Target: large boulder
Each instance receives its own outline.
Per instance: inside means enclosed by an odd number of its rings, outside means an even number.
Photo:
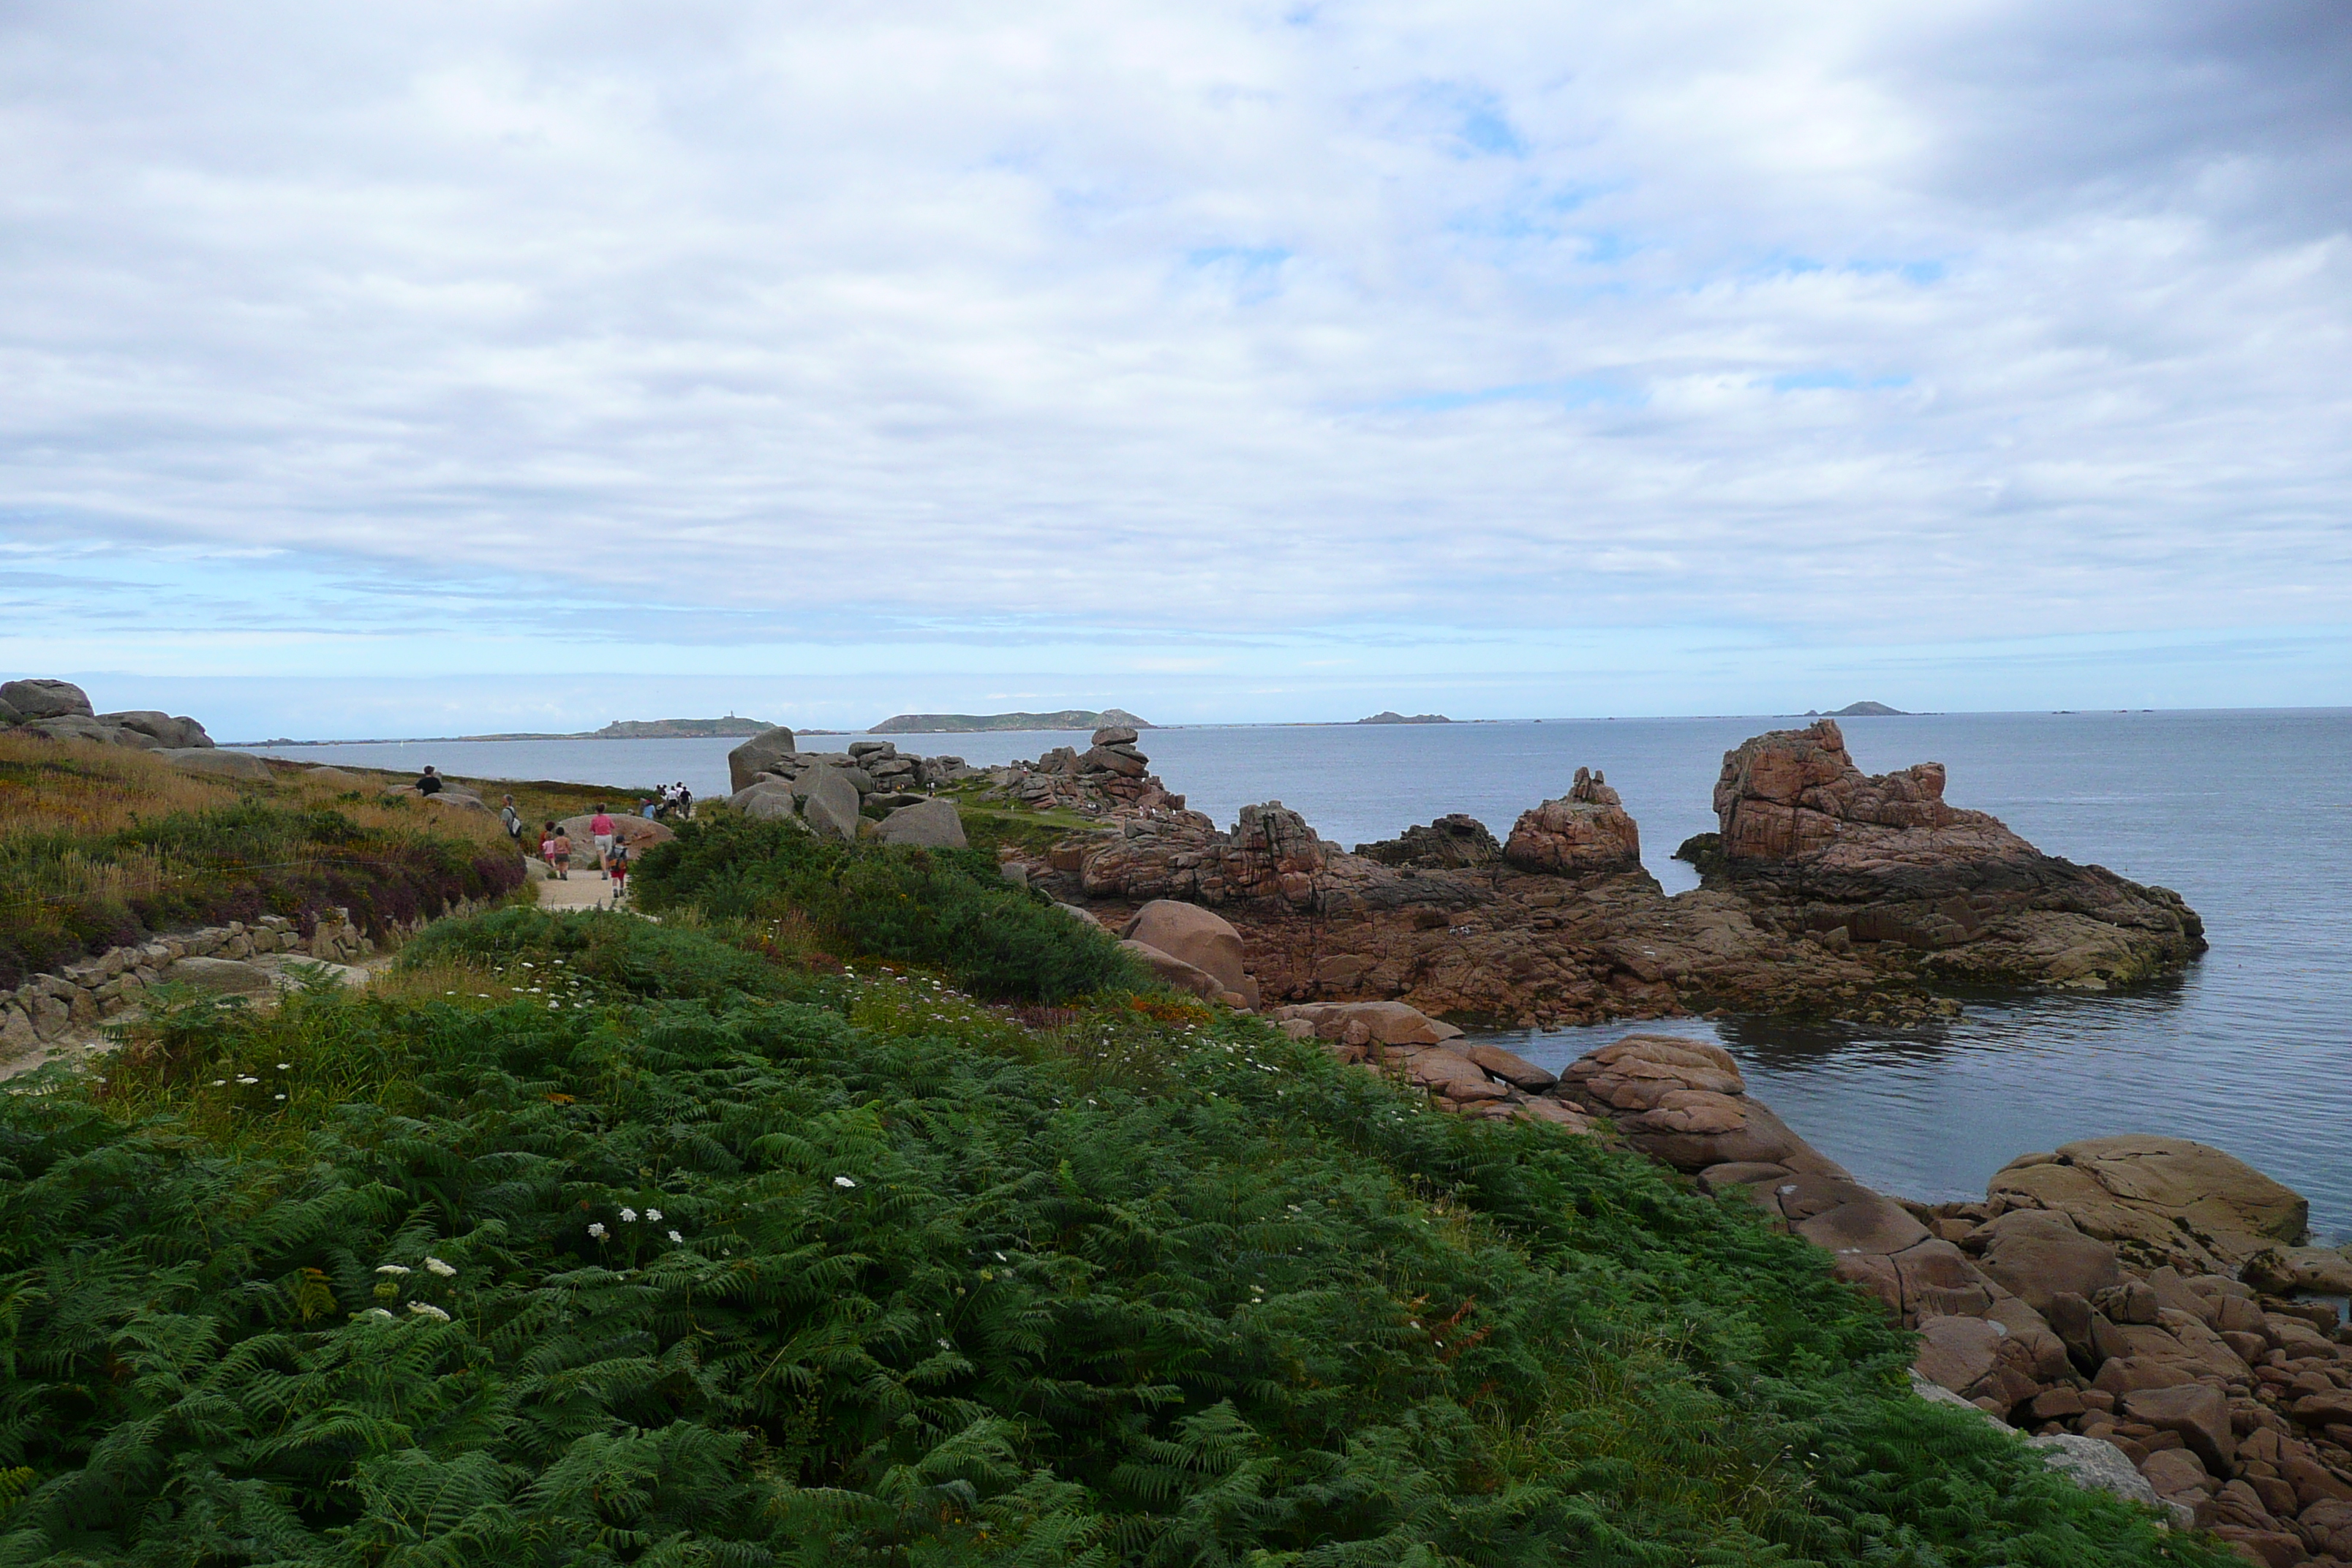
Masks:
[[[965,848],[969,843],[957,809],[950,800],[928,800],[893,809],[876,828],[875,837],[890,844],[931,848]]]
[[[205,991],[259,997],[274,996],[278,988],[269,972],[249,962],[205,956],[189,956],[173,963],[163,976],[167,982]]]
[[[110,723],[86,715],[64,714],[31,720],[22,727],[26,732],[39,734],[55,741],[79,741],[109,745],[127,744],[142,750],[157,749],[152,738],[131,731],[126,731]]]
[[[1503,858],[1522,870],[1565,875],[1638,870],[1641,864],[1638,829],[1614,789],[1606,785],[1604,776],[1580,767],[1569,795],[1546,802],[1520,816],[1504,847]]]
[[[1216,976],[1223,989],[1242,995],[1252,1008],[1257,1005],[1258,985],[1245,970],[1243,942],[1238,931],[1223,918],[1198,905],[1170,900],[1155,900],[1146,904],[1120,932],[1123,938],[1146,943]]]
[[[778,725],[750,738],[730,751],[728,757],[731,791],[740,791],[749,785],[758,774],[796,751],[794,732],[789,728]]]
[[[4,701],[26,721],[74,716],[88,718],[94,716],[88,695],[78,686],[61,679],[28,679],[0,683],[0,701]]]
[[[155,747],[179,749],[208,749],[215,745],[200,723],[192,718],[172,716],[157,710],[129,710],[99,715],[99,721],[151,739]]]
[[[1433,1047],[1459,1039],[1465,1032],[1456,1026],[1431,1017],[1406,1004],[1391,1001],[1305,1004],[1282,1007],[1271,1016],[1278,1022],[1303,1022],[1313,1038],[1387,1047]]]
[[[260,757],[246,752],[213,748],[175,748],[157,751],[154,754],[186,771],[244,780],[266,781],[272,776],[271,770]]]
[[[2043,1315],[2050,1312],[2056,1296],[2068,1292],[2087,1300],[2122,1282],[2115,1247],[2107,1243],[2084,1234],[2063,1215],[2053,1211],[2013,1210],[1992,1220],[1980,1233],[1987,1240],[1979,1263],[1983,1272]]]
[[[2084,1140],[2061,1146],[2054,1153],[2023,1155],[1994,1174],[1988,1194],[2010,1209],[2034,1208],[2061,1212],[2084,1234],[2113,1244],[2127,1261],[2146,1268],[2171,1265],[2187,1275],[2233,1274],[2256,1254],[2283,1243],[2292,1246],[2304,1242],[2308,1224],[2308,1200],[2221,1150],[2184,1139],[2137,1134]]]
[[[859,833],[859,792],[847,776],[848,769],[815,768],[803,774],[792,786],[794,794],[800,796],[802,819],[821,834],[844,840],[854,840]]]
[[[1082,769],[1094,772],[1107,772],[1130,778],[1142,778],[1148,771],[1148,759],[1130,744],[1094,745],[1078,758]]]

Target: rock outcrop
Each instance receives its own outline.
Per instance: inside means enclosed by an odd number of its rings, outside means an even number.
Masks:
[[[983,801],[1003,800],[1037,810],[1060,810],[1210,827],[1209,819],[1186,811],[1183,795],[1171,794],[1149,770],[1149,758],[1139,748],[1139,736],[1135,723],[1110,723],[1093,731],[1088,749],[1082,753],[1067,746],[1048,750],[1035,763],[1019,763],[987,772],[991,787],[978,798]]]
[[[1944,801],[1945,769],[1932,762],[1885,775],[1864,775],[1852,763],[1836,721],[1823,718],[1807,730],[1768,732],[1727,753],[1713,800],[1721,828],[1711,843],[1703,836],[1678,851],[1790,932],[1848,942],[1894,943],[1916,952],[1922,968],[1950,979],[1990,983],[2026,980],[2092,989],[2139,981],[2184,963],[2206,948],[2200,921],[2176,893],[2045,855],[1989,815],[1952,807]]]
[[[762,732],[730,752],[730,775],[737,783],[728,804],[754,817],[799,820],[822,834],[845,840],[857,837],[869,827],[886,841],[935,847],[964,847],[967,840],[951,802],[933,801],[919,792],[977,779],[982,774],[956,756],[925,757],[900,754],[893,742],[860,739],[838,753],[797,752],[792,731],[779,728]],[[865,808],[870,804],[881,814],[869,825]]]
[[[796,755],[796,738],[790,727],[777,726],[763,731],[731,750],[728,756],[731,791],[740,792],[751,785],[762,773],[773,770],[782,763]]]
[[[1545,802],[1520,816],[1504,847],[1504,858],[1522,870],[1573,876],[1590,873],[1640,872],[1641,862],[1638,830],[1616,791],[1606,784],[1602,774],[1580,767],[1569,795]]]
[[[2055,1152],[2023,1154],[1994,1174],[1988,1190],[2011,1211],[2042,1211],[2062,1215],[2079,1232],[2108,1245],[2140,1268],[2173,1267],[2194,1274],[2239,1270],[2259,1253],[2301,1242],[2308,1228],[2308,1203],[2300,1195],[2219,1149],[2180,1138],[2137,1135],[2086,1140],[2062,1145]]]
[[[60,679],[29,679],[0,683],[0,724],[56,740],[77,740],[153,752],[182,753],[211,750],[215,745],[198,721],[184,716],[172,716],[157,710],[131,710],[95,715],[88,696],[79,686]]]
[[[1571,791],[1523,815],[1502,847],[1470,817],[1449,816],[1349,855],[1278,801],[1244,808],[1224,832],[1150,779],[1101,771],[1066,749],[1032,767],[992,773],[990,795],[1028,805],[1075,808],[1106,819],[1042,853],[1024,853],[1007,874],[1064,900],[1091,901],[1114,927],[1150,900],[1175,899],[1214,908],[1241,931],[1252,971],[1271,1002],[1391,998],[1440,1016],[1521,1026],[1659,1016],[1717,1008],[1913,1023],[1958,1010],[1946,992],[1991,984],[2099,987],[2140,979],[2186,962],[2202,946],[2201,927],[2176,895],[2041,854],[1990,817],[1944,804],[1942,770],[1931,763],[1873,780],[1853,769],[1833,722],[1758,738],[1727,756],[1719,799],[1737,859],[1721,851],[1722,834],[1684,848],[1702,864],[1703,887],[1669,899],[1640,865],[1638,826],[1601,773],[1581,770]]]
[[[1171,956],[1213,977],[1217,983],[1219,1000],[1230,995],[1234,1005],[1255,1009],[1259,1003],[1259,986],[1246,971],[1244,945],[1238,931],[1220,916],[1197,905],[1162,899],[1147,904],[1119,931],[1123,942],[1141,944]]]

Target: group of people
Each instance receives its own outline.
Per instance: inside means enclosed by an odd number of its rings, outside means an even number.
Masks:
[[[601,879],[614,882],[613,897],[616,901],[625,895],[630,860],[630,847],[618,836],[615,825],[605,805],[598,804],[590,820],[589,828]],[[541,845],[541,856],[557,879],[567,879],[576,847],[562,824],[550,820],[545,826]]]
[[[694,796],[683,780],[660,786],[656,797],[645,802],[641,807],[642,815],[647,818],[656,820],[668,816],[691,816]]]

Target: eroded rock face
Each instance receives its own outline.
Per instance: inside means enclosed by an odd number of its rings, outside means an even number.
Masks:
[[[0,684],[0,699],[26,721],[77,716],[88,719],[94,712],[87,694],[77,685],[62,680],[38,678],[15,680]]]
[[[730,751],[728,757],[731,791],[740,792],[750,786],[761,773],[772,768],[780,761],[796,753],[795,733],[786,726],[772,728],[748,739]]]
[[[1504,858],[1523,870],[1574,875],[1641,870],[1639,837],[1635,822],[1623,809],[1620,796],[1599,773],[1580,767],[1569,795],[1544,803],[1521,816],[1504,847]]]
[[[1258,1002],[1259,986],[1246,971],[1243,943],[1237,931],[1218,914],[1196,905],[1161,899],[1148,904],[1120,931],[1121,938],[1150,945],[1215,977],[1221,991],[1243,997],[1244,1005],[1254,1008]]]
[[[1954,808],[1944,801],[1945,772],[1937,763],[1872,777],[1853,765],[1835,721],[1824,719],[1804,731],[1770,731],[1727,753],[1713,801],[1722,830],[1712,845],[1696,839],[1678,852],[1730,886],[1790,933],[1835,934],[1839,942],[1895,943],[1927,955],[1922,966],[1953,979],[2040,982],[2094,988],[2141,980],[2183,963],[2205,949],[2201,922],[2177,894],[2042,854],[1990,815]]]

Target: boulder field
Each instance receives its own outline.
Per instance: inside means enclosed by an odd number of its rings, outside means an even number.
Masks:
[[[800,752],[792,730],[777,726],[750,739],[729,753],[730,779],[735,787],[729,805],[755,818],[793,821],[821,836],[847,840],[868,835],[888,843],[932,848],[963,848],[968,843],[953,804],[921,793],[982,776],[960,758],[900,755],[894,742],[868,740],[853,742],[843,753]],[[870,803],[886,808],[878,822],[864,815]]]
[[[992,795],[1102,813],[1104,826],[1076,831],[1046,852],[1010,855],[1008,874],[1119,925],[1149,901],[1171,899],[1214,908],[1241,931],[1250,972],[1270,1002],[1397,999],[1429,1014],[1528,1026],[1720,1009],[1906,1020],[1956,1010],[1943,992],[1992,984],[2100,989],[2140,982],[2187,963],[2205,948],[2201,922],[2176,894],[2042,853],[1990,816],[1944,803],[1944,769],[1931,763],[1874,778],[1854,768],[1834,721],[1760,735],[1727,754],[1714,800],[1721,832],[1691,840],[1677,852],[1700,868],[1702,888],[1669,898],[1641,867],[1638,826],[1601,773],[1580,769],[1570,790],[1524,813],[1504,839],[1459,814],[1348,854],[1277,801],[1244,807],[1223,832],[1152,780],[1087,761],[1124,742],[992,773]]]

